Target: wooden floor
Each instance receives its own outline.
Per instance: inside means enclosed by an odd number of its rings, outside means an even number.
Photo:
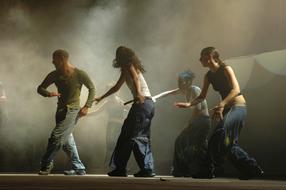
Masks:
[[[59,174],[46,176],[39,176],[35,174],[0,174],[0,190],[8,189],[15,190],[40,190],[61,190],[66,189],[73,190],[77,189],[84,190],[89,190],[93,189],[97,190],[109,190],[113,189],[120,190],[144,190],[148,189],[157,190],[181,190],[179,189],[188,190],[229,190],[227,189],[236,190],[286,190],[286,181],[270,180],[248,180],[244,181],[236,179],[219,178],[213,179],[176,178],[168,176],[157,176],[153,178],[136,178],[130,176],[126,178],[120,177],[109,177],[105,175],[68,176],[60,175]]]

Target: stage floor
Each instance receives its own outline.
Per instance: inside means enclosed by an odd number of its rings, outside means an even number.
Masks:
[[[89,190],[93,189],[97,190],[109,190],[113,189],[120,190],[144,190],[148,189],[157,190],[181,190],[179,189],[188,190],[229,190],[227,189],[236,190],[286,190],[286,181],[264,180],[246,180],[244,181],[236,179],[221,178],[211,179],[176,178],[169,176],[157,176],[153,178],[137,178],[130,176],[128,178],[118,177],[109,177],[105,175],[68,176],[54,174],[47,176],[41,176],[34,174],[0,174],[0,190],[8,189],[15,190],[31,190],[35,189],[48,190],[54,189],[59,190],[67,189],[72,190],[78,189],[83,190]]]

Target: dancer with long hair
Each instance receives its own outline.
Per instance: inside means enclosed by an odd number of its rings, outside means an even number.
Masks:
[[[216,123],[214,132],[211,136],[208,147],[210,159],[215,168],[221,168],[226,158],[238,169],[241,174],[238,178],[243,179],[248,179],[259,176],[263,174],[262,170],[254,159],[239,146],[238,140],[241,129],[244,127],[245,123],[247,109],[245,99],[241,91],[233,69],[229,66],[224,64],[220,57],[218,50],[213,47],[207,47],[201,50],[200,61],[203,67],[206,67],[210,70],[205,74],[202,90],[199,96],[190,103],[186,103],[182,102],[176,103],[176,106],[182,108],[186,108],[194,106],[203,101],[206,97],[210,85],[211,83],[215,91],[218,91],[221,97],[221,101],[212,109],[214,113],[212,117],[214,122]]]
[[[120,69],[121,73],[117,83],[103,95],[94,99],[98,103],[103,99],[118,91],[125,82],[130,90],[134,98],[134,102],[122,127],[121,132],[111,159],[110,165],[113,170],[107,174],[110,176],[127,176],[126,167],[132,151],[140,170],[138,173],[134,174],[135,177],[151,177],[155,176],[154,169],[153,156],[151,150],[150,133],[151,121],[154,115],[154,106],[148,86],[143,76],[145,69],[132,49],[123,46],[119,46],[116,51],[116,57],[114,60],[113,66]]]

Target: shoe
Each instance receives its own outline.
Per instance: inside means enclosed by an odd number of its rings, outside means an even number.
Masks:
[[[113,171],[106,173],[109,175],[107,176],[116,177],[127,177],[128,176],[126,172],[127,171],[121,170],[113,170]]]
[[[134,177],[154,177],[156,174],[151,170],[140,170],[139,172],[134,174]]]
[[[261,167],[257,166],[251,173],[246,173],[248,174],[245,173],[238,177],[240,180],[247,180],[252,179],[254,178],[263,176],[264,172]]]
[[[86,175],[86,173],[85,169],[80,169],[76,170],[70,169],[72,170],[65,170],[64,173],[66,175]]]
[[[38,174],[41,175],[46,175],[50,174],[52,169],[53,169],[53,162],[52,162],[46,166],[42,166]]]

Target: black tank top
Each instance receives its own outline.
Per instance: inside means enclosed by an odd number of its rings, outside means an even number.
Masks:
[[[216,70],[218,71],[214,72],[208,71],[207,76],[208,81],[212,84],[214,90],[219,92],[223,100],[228,94],[229,94],[232,89],[232,87],[224,71],[225,71],[225,66],[221,66]]]

